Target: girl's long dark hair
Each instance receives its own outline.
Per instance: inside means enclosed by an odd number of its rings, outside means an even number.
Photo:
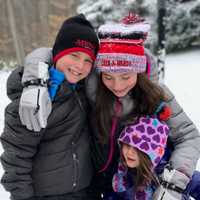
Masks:
[[[131,112],[131,118],[134,119],[134,117],[138,117],[142,115],[149,115],[153,114],[160,103],[162,101],[168,100],[164,93],[163,89],[156,84],[149,80],[145,72],[140,74],[139,75],[138,73],[137,82],[134,88],[129,92],[134,102],[134,107],[132,111]],[[96,116],[97,124],[100,135],[101,140],[104,144],[108,139],[111,127],[113,114],[114,113],[113,108],[114,110],[115,95],[103,84],[102,79],[102,74],[100,74],[99,77],[98,83],[98,87],[96,103]]]
[[[152,183],[157,186],[159,185],[159,181],[153,170],[153,165],[150,159],[146,154],[141,151],[137,149],[136,148],[140,162],[139,166],[137,168],[133,169],[131,169],[135,175],[133,180],[136,190],[142,186],[146,187]]]
[[[138,166],[135,168],[129,168],[126,163],[125,160],[124,156],[123,156],[121,151],[120,150],[120,155],[121,161],[124,166],[128,168],[128,171],[132,173],[133,177],[134,189],[135,187],[136,192],[141,188],[143,189],[152,184],[156,186],[159,186],[160,184],[159,180],[154,171],[153,164],[149,156],[145,153],[135,148],[136,152],[137,150],[139,161],[139,166]],[[122,148],[123,143],[121,141],[120,143]]]

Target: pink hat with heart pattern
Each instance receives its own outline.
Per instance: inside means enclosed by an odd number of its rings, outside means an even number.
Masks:
[[[169,133],[169,129],[165,122],[160,121],[157,117],[153,117],[147,116],[146,117],[142,117],[138,118],[137,122],[133,124],[126,126],[121,133],[119,137],[119,142],[125,143],[147,154],[151,160],[153,164],[154,168],[159,163],[161,159],[164,154],[167,141],[168,133]]]

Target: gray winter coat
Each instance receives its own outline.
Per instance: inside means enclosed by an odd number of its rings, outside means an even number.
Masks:
[[[93,172],[89,147],[90,143],[90,135],[87,124],[86,117],[88,106],[82,85],[75,91],[71,90],[67,82],[63,82],[52,105],[52,112],[48,119],[48,123],[47,127],[38,133],[27,130],[21,123],[18,115],[19,101],[22,90],[21,82],[22,68],[18,68],[9,76],[7,84],[7,92],[12,102],[5,108],[5,126],[1,138],[4,151],[1,157],[1,162],[5,171],[1,181],[6,190],[10,192],[13,200],[19,200],[29,198],[33,196],[45,196],[60,195],[79,191],[89,186]]]

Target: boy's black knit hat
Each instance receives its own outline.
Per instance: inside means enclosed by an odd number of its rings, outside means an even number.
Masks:
[[[97,52],[99,47],[99,43],[98,38],[93,27],[89,21],[88,21],[82,13],[78,15],[70,18],[64,21],[57,35],[53,48],[53,59],[54,63],[56,63],[58,59],[67,54],[76,51],[81,51],[86,53],[91,56],[92,59],[95,60]]]

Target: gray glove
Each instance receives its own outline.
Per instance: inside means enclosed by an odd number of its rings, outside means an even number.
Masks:
[[[25,67],[22,81],[25,86],[22,93],[20,100],[19,107],[19,113],[22,124],[26,126],[28,130],[32,130],[37,132],[41,130],[41,128],[45,128],[47,125],[47,120],[52,108],[51,102],[48,91],[47,85],[46,83],[49,77],[48,69],[48,65],[42,62],[38,62],[37,64],[33,64],[27,67],[28,66]],[[33,79],[28,79],[34,74]],[[27,64],[27,62],[24,63]],[[25,70],[28,69],[30,70]]]
[[[48,117],[51,112],[52,108],[52,106],[47,87],[37,86],[29,86],[25,88],[24,87],[20,100],[19,109],[19,113],[22,124],[26,126],[28,130],[32,130],[37,132],[41,130],[41,128],[45,128],[47,125],[47,121]]]
[[[164,182],[158,187],[154,193],[153,198],[153,200],[182,200],[182,191],[185,190],[186,187],[189,182],[189,178],[184,174],[174,169],[170,170],[167,168],[165,168],[163,173],[161,176],[161,178]],[[176,187],[176,188],[174,187],[175,185]],[[168,184],[169,182],[169,186]]]

